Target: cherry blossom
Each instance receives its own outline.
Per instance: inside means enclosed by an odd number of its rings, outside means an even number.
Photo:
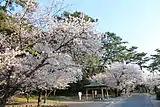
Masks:
[[[94,28],[96,24],[89,22],[85,21],[83,17],[78,18],[72,17],[66,18],[63,20],[59,21],[55,18],[51,17],[44,23],[45,27],[43,27],[40,25],[33,26],[30,30],[23,28],[22,23],[24,21],[24,23],[30,22],[31,26],[35,24],[31,21],[36,20],[34,17],[29,16],[24,20],[21,20],[24,18],[16,17],[20,21],[15,23],[15,27],[17,27],[17,31],[16,31],[11,35],[0,34],[0,44],[4,48],[0,47],[4,51],[0,51],[0,57],[1,61],[0,65],[1,69],[0,76],[0,87],[3,87],[1,91],[0,98],[5,100],[1,103],[6,103],[8,99],[16,94],[20,93],[24,88],[30,91],[38,89],[45,90],[51,90],[54,88],[59,89],[63,89],[69,86],[68,84],[75,82],[81,79],[83,74],[81,70],[82,66],[77,63],[74,59],[74,55],[92,54],[101,55],[99,50],[101,47],[101,35],[96,32]],[[23,16],[22,14],[18,16]]]
[[[96,81],[104,83],[109,87],[113,89],[123,90],[124,89],[128,89],[133,90],[136,85],[141,83],[142,81],[143,83],[143,73],[140,69],[138,65],[134,64],[117,63],[112,63],[106,70],[106,72],[102,73],[96,75],[91,78],[92,81]]]

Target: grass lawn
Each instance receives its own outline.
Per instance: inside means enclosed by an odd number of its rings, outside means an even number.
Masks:
[[[63,105],[58,102],[60,101],[69,101],[73,100],[71,101],[78,99],[77,96],[69,96],[71,97],[63,96],[49,96],[47,99],[46,103],[47,105],[41,107],[68,107],[65,105]],[[32,96],[29,98],[29,102],[27,102],[27,100],[25,96],[15,96],[17,97],[13,97],[11,102],[11,106],[12,104],[17,105],[36,105],[37,103],[38,96]],[[43,106],[44,102],[43,104],[44,98],[42,97],[41,105],[42,104]],[[47,106],[48,104],[50,105],[54,105],[52,106]]]
[[[47,102],[55,102],[56,103],[60,101],[67,101],[76,100],[79,98],[76,96],[68,96],[70,97],[66,96],[50,96],[47,98]],[[27,99],[23,96],[16,96],[18,97],[14,97],[12,101],[12,102],[17,103],[15,102],[19,103],[17,102],[22,103],[27,103]],[[32,103],[36,103],[38,98],[38,96],[32,96],[29,98],[29,102]],[[42,102],[44,98],[42,96]]]
[[[62,96],[57,97],[59,96],[49,96],[47,99],[46,103],[44,105],[43,101],[44,101],[42,96],[42,101],[41,102],[42,106],[40,107],[66,107],[68,106],[59,103],[59,101],[64,101],[68,98],[69,99],[68,97]],[[27,102],[27,100],[25,96],[15,96],[17,97],[13,97],[11,102],[10,105],[33,105],[33,107],[35,106],[36,107],[37,103],[38,96],[32,96],[29,98],[29,102]]]
[[[27,103],[27,99],[23,96],[15,96],[17,97],[13,97],[12,102],[13,103]],[[37,100],[36,96],[33,96],[29,98],[29,102],[32,103],[36,103],[37,101]]]

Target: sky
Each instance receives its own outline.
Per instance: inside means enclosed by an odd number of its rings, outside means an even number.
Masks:
[[[139,47],[138,51],[142,52],[146,52],[149,54],[153,54],[155,49],[160,48],[160,0],[64,0],[64,4],[69,5],[66,9],[67,10],[73,12],[77,10],[78,11],[83,12],[88,15],[94,18],[98,18],[98,23],[97,27],[99,31],[104,32],[113,32],[117,35],[123,38],[124,41],[128,41],[130,45],[133,45]],[[48,5],[50,0],[39,0],[41,5],[42,4]]]

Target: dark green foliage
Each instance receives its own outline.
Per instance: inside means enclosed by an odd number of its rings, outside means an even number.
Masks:
[[[159,100],[160,100],[160,89],[157,89],[156,94],[156,99]]]
[[[108,32],[106,32],[104,36],[104,38],[102,38],[103,45],[104,43],[103,49],[105,49],[105,53],[103,59],[104,65],[105,63],[110,64],[114,62],[123,62],[125,61],[127,63],[134,63],[138,64],[141,68],[142,69],[143,67],[147,67],[146,64],[147,61],[149,61],[149,58],[145,56],[148,54],[143,52],[142,53],[138,53],[137,51],[137,47],[133,46],[129,48],[127,47],[128,43],[128,42],[122,40],[122,38],[118,36],[116,36],[116,34]]]
[[[113,62],[122,62],[124,61],[124,57],[126,49],[126,46],[124,44],[128,43],[121,40],[123,39],[118,36],[116,36],[116,34],[108,32],[106,32],[104,36],[104,38],[102,38],[102,42],[104,43],[103,49],[105,49],[105,53],[103,58],[104,62],[104,63],[111,64]]]
[[[6,33],[8,35],[13,34],[11,33],[15,32],[15,27],[13,25],[13,21],[14,23],[15,19],[7,15],[4,11],[0,11],[0,33]]]
[[[89,21],[91,22],[97,22],[98,20],[99,19],[95,19],[81,12],[76,11],[72,13],[65,11],[64,10],[63,16],[65,17],[69,17],[69,15],[75,17],[81,17],[82,14],[84,14],[84,19],[87,21],[91,20]]]
[[[146,57],[147,53],[141,52],[143,53],[136,53],[134,57],[134,61],[137,62],[135,63],[139,65],[141,69],[144,68],[148,68],[148,65],[145,63],[148,62],[150,60],[149,57]]]
[[[4,11],[0,11],[0,33],[6,33],[4,34],[10,35],[15,32],[17,32],[18,28],[17,27],[18,25],[29,31],[30,31],[34,28],[29,22],[25,23],[20,23],[22,24],[17,23],[20,22],[15,18],[9,15],[5,12]]]
[[[100,57],[98,57],[95,55],[90,55],[87,54],[83,55],[78,55],[80,56],[77,55],[74,57],[77,62],[78,63],[84,67],[82,69],[84,78],[88,78],[98,73],[104,72],[104,69],[102,65],[101,67],[101,62],[99,58]]]
[[[155,52],[156,50],[156,54],[150,56],[152,57],[150,58],[151,60],[151,62],[149,66],[149,70],[152,72],[156,70],[159,71],[160,71],[160,49],[156,49]]]
[[[97,56],[93,55],[91,56],[86,56],[85,58],[86,60],[83,64],[83,71],[84,77],[88,78],[98,73],[104,72],[104,70],[101,66],[101,64],[100,60]]]
[[[90,81],[85,78],[81,79],[83,80],[76,82],[78,83],[73,83],[69,84],[70,86],[67,91],[68,93],[66,94],[74,96],[76,95],[77,97],[77,93],[81,91],[83,93],[85,93],[85,89],[84,86],[90,84]]]

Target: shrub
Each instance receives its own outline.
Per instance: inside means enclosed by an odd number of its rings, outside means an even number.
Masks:
[[[156,99],[159,100],[160,100],[160,89],[157,89],[156,92]]]

